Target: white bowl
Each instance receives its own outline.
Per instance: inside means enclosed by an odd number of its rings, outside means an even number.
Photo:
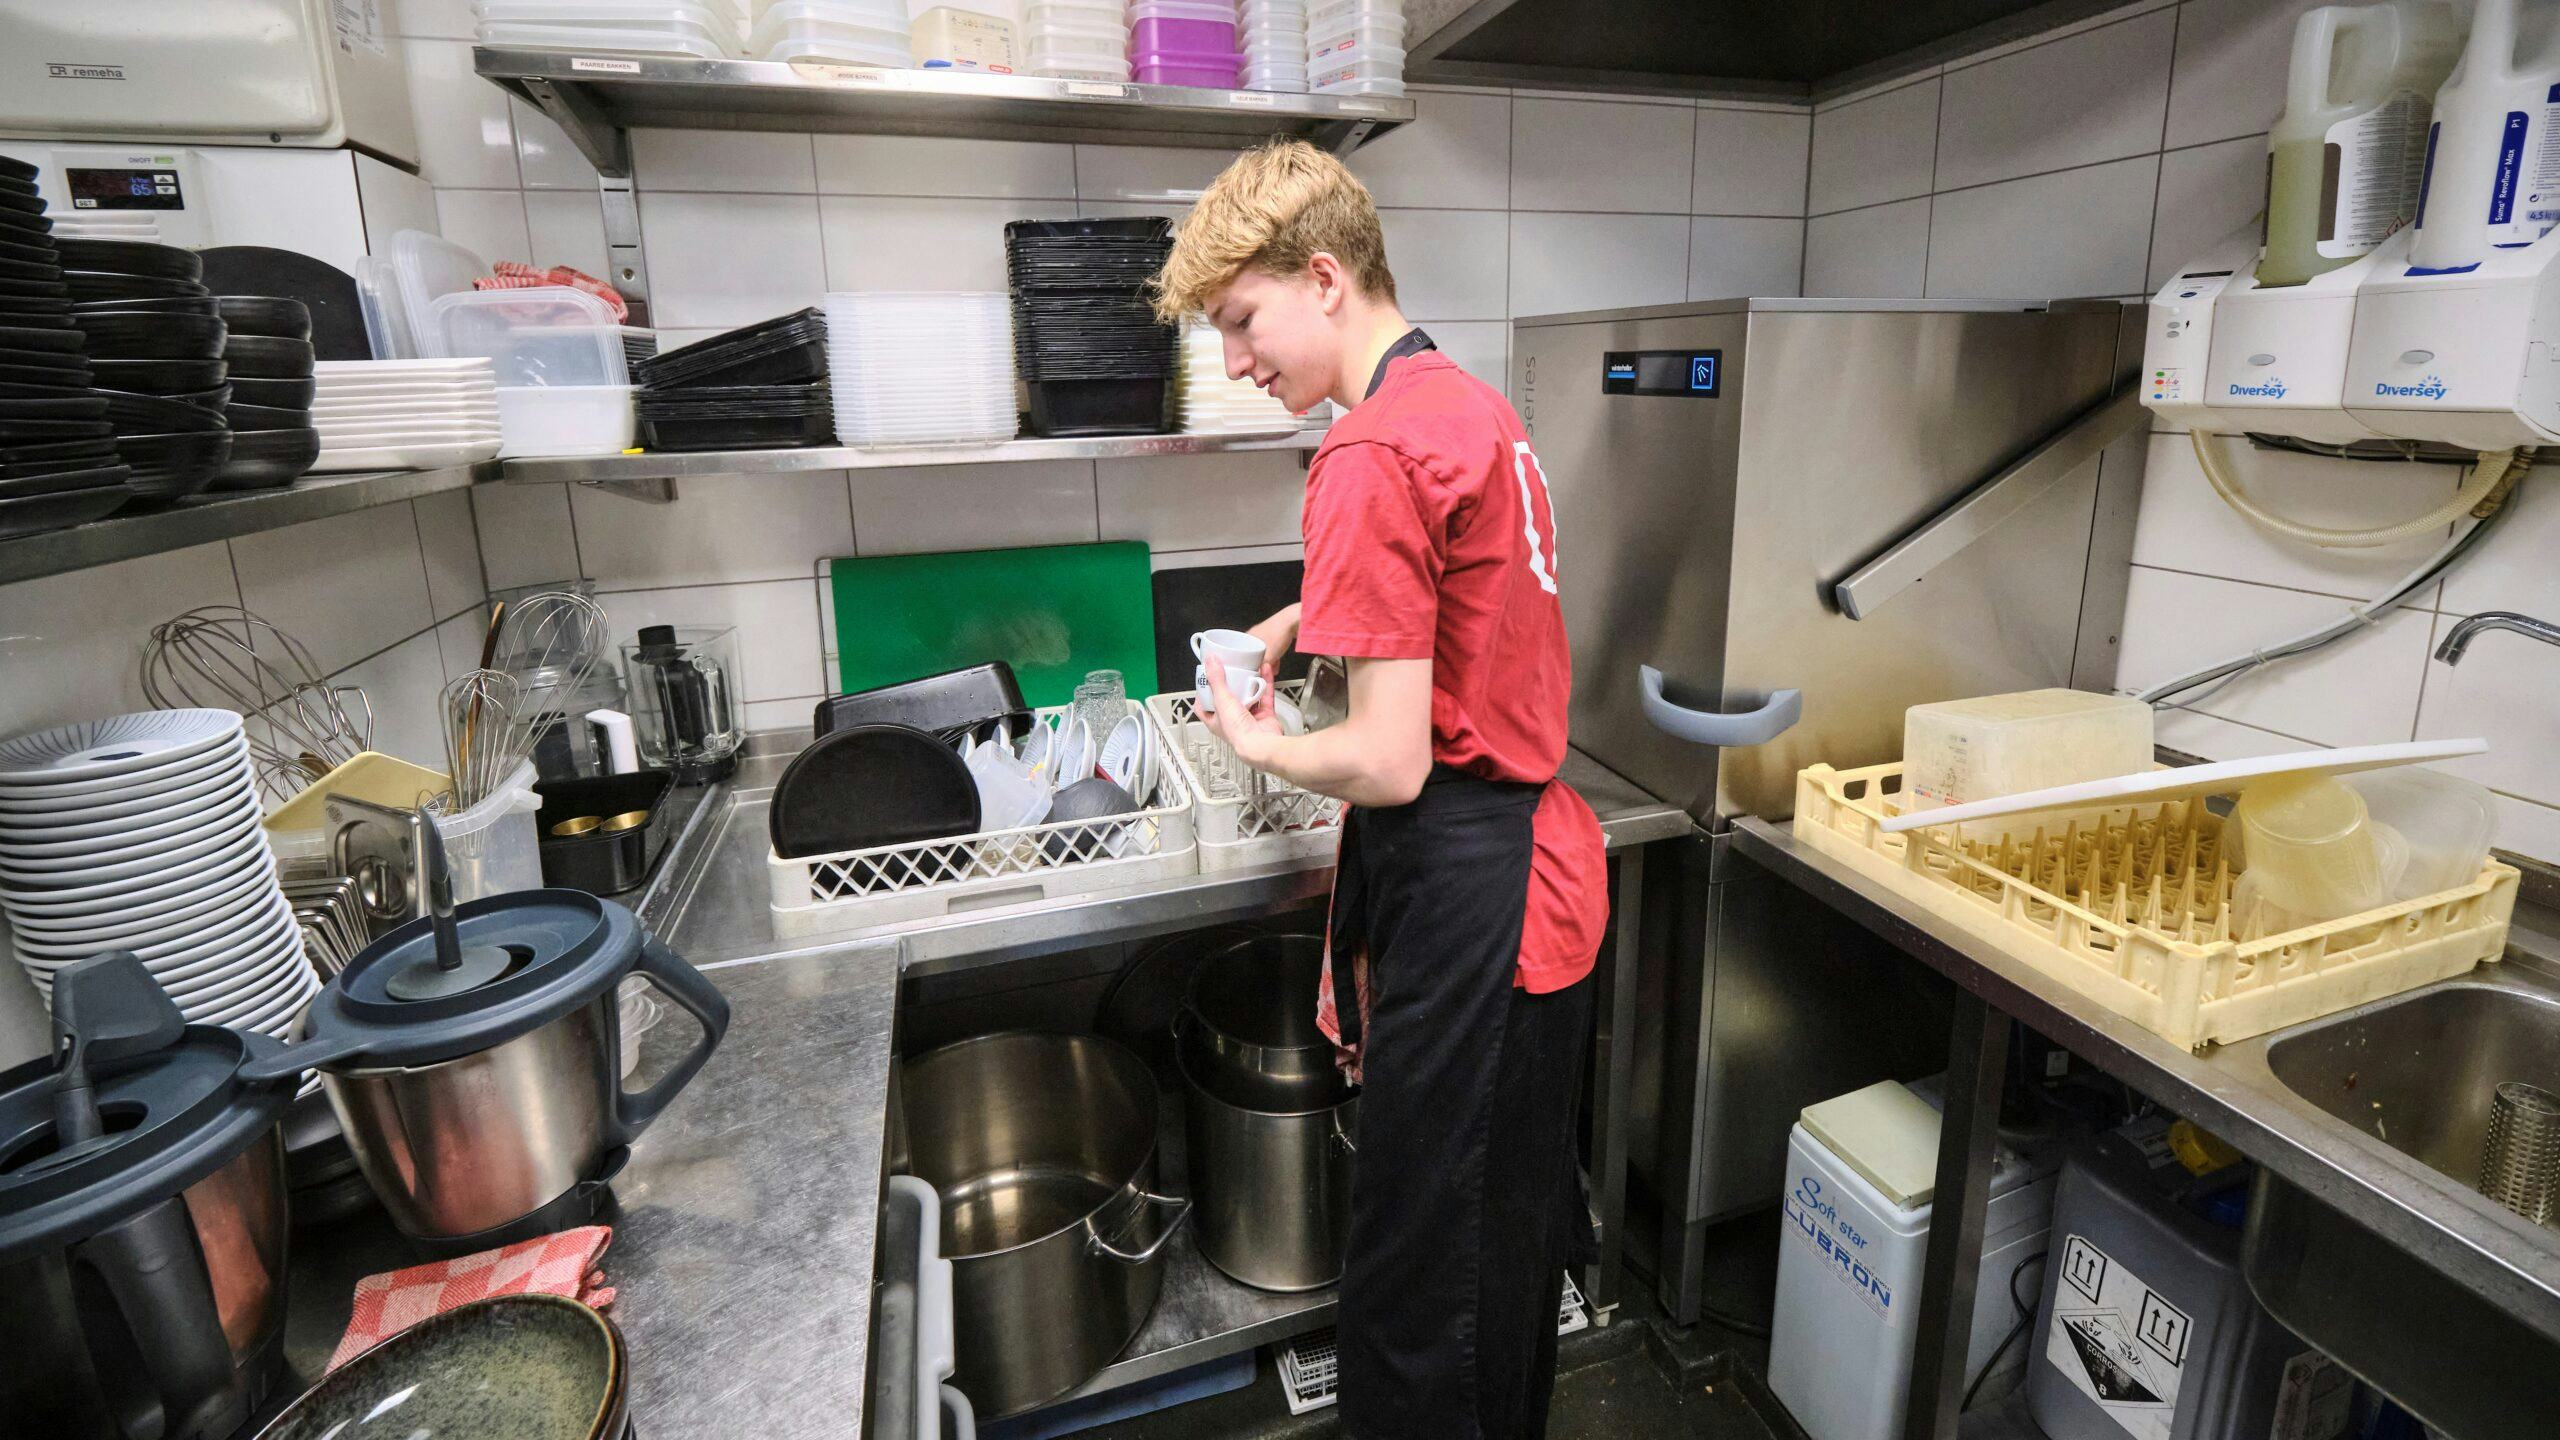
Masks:
[[[318,982],[310,970],[297,934],[290,945],[279,950],[254,984],[217,1004],[180,1005],[191,1023],[218,1025],[267,1033],[269,1027],[288,1021],[319,991]]]
[[[253,782],[241,776],[224,789],[198,799],[174,803],[148,815],[125,817],[68,827],[33,840],[2,824],[0,829],[0,859],[25,864],[86,857],[103,859],[126,858],[112,853],[138,847],[155,847],[219,824],[224,826],[245,805],[257,805]]]
[[[268,887],[264,893],[244,888],[240,891],[222,893],[203,912],[178,919],[158,918],[135,926],[99,927],[88,932],[42,933],[19,924],[13,939],[23,959],[67,963],[110,949],[130,950],[143,958],[156,975],[160,968],[154,960],[229,934],[264,915],[280,892]]]
[[[232,741],[205,752],[180,756],[126,773],[24,787],[0,780],[0,803],[10,806],[10,813],[58,813],[102,803],[119,803],[146,794],[164,794],[229,768],[248,769],[247,741],[236,736]]]
[[[38,843],[105,833],[100,827],[131,823],[172,807],[189,806],[244,784],[254,784],[254,778],[227,768],[188,778],[166,791],[141,794],[129,799],[83,807],[22,812],[0,802],[0,838],[15,843]]]
[[[24,856],[0,851],[0,880],[13,888],[33,886],[49,889],[69,888],[163,872],[222,850],[245,833],[255,837],[260,812],[253,796],[184,829],[181,833],[81,855]]]
[[[0,903],[14,919],[22,913],[63,917],[113,913],[226,884],[246,869],[262,867],[272,876],[274,862],[261,833],[254,828],[235,839],[233,845],[181,864],[171,873],[102,881],[57,889],[31,891],[0,886]]]
[[[0,786],[41,789],[65,783],[134,774],[171,761],[208,752],[242,732],[241,716],[228,710],[195,709],[140,712],[59,726],[0,742]]]
[[[9,923],[18,937],[46,944],[90,944],[103,948],[117,948],[129,943],[152,943],[148,938],[167,926],[195,926],[240,908],[268,885],[270,877],[246,866],[217,885],[183,890],[150,905],[116,905],[91,913],[59,915],[31,913],[13,908]]]

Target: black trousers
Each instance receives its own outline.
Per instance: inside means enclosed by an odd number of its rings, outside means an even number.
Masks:
[[[1335,899],[1333,954],[1367,952],[1370,999],[1362,1027],[1363,1085],[1349,1243],[1339,1307],[1340,1411],[1345,1432],[1362,1440],[1531,1440],[1544,1435],[1556,1364],[1556,1330],[1563,1269],[1592,1255],[1590,1223],[1575,1156],[1575,1120],[1591,1017],[1591,982],[1536,996],[1514,988],[1531,856],[1531,820],[1543,786],[1496,783],[1441,769],[1412,805],[1357,811],[1345,836]],[[1350,977],[1338,975],[1336,995],[1352,1009]]]

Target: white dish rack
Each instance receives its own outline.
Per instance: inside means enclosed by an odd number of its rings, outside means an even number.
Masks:
[[[1173,753],[1194,796],[1200,874],[1205,874],[1335,853],[1339,845],[1345,802],[1266,778],[1261,795],[1250,794],[1242,766],[1229,759],[1229,775],[1205,774],[1194,752],[1226,748],[1198,717],[1193,692],[1183,691],[1151,696],[1146,703],[1152,719],[1173,742]],[[1304,708],[1306,681],[1283,682],[1279,695]]]
[[[769,904],[777,937],[790,938],[830,931],[934,920],[953,913],[1046,900],[1197,874],[1192,786],[1181,765],[1162,764],[1150,804],[1132,814],[1095,820],[1051,823],[791,859],[768,852]],[[1043,724],[1071,707],[1045,707],[1035,712]],[[1145,707],[1132,704],[1151,726],[1157,723]],[[1159,725],[1159,743],[1172,744]]]

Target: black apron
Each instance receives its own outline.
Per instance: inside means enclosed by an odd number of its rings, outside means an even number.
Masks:
[[[1595,1253],[1574,1150],[1592,988],[1587,980],[1547,996],[1515,988],[1542,783],[1492,781],[1436,764],[1416,800],[1398,807],[1355,808],[1346,816],[1328,930],[1327,964],[1339,1040],[1356,1055],[1363,1085],[1347,1261],[1339,1292],[1340,1413],[1345,1434],[1365,1440],[1426,1436],[1468,1440],[1532,1440],[1543,1435],[1552,1386],[1562,1273]],[[1415,329],[1382,358],[1369,388],[1373,394],[1393,359],[1435,347]]]

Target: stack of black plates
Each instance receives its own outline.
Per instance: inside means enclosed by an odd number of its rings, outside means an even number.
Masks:
[[[1017,370],[1028,391],[1030,431],[1051,436],[1163,432],[1172,428],[1171,385],[1179,364],[1179,331],[1154,320],[1146,284],[1162,265],[1171,247],[1171,222],[1161,217],[1016,222],[1005,227],[1013,306]]]
[[[106,397],[119,455],[131,469],[133,487],[143,500],[166,502],[206,489],[225,462],[232,441],[223,409],[228,399],[224,350],[227,334],[210,294],[200,282],[201,262],[193,251],[154,243],[110,240],[58,241],[72,301],[71,320],[83,334],[97,387]]]
[[[0,539],[61,529],[112,513],[131,499],[130,472],[118,459],[106,400],[96,394],[80,331],[71,326],[69,290],[31,166],[0,156]]]
[[[210,487],[217,493],[285,486],[306,471],[318,456],[321,443],[311,412],[316,387],[311,317],[305,302],[291,298],[246,295],[219,297],[215,303],[228,334],[224,350],[232,393],[226,413],[232,435],[231,453]]]
[[[632,367],[634,382],[650,391],[702,386],[733,387],[772,385],[802,385],[828,377],[827,327],[824,312],[814,307],[739,328],[641,361]]]
[[[807,447],[831,443],[835,437],[829,385],[819,382],[791,385],[707,386],[637,392],[636,408],[643,444],[650,450],[687,451]]]

